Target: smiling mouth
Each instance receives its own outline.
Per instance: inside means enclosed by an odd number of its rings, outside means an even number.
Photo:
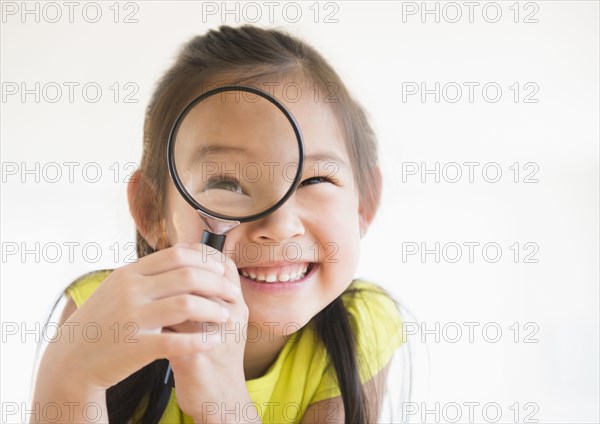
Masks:
[[[314,263],[304,262],[282,267],[247,267],[238,269],[238,273],[244,277],[250,280],[261,283],[277,283],[292,282],[302,280],[311,271],[314,266]]]

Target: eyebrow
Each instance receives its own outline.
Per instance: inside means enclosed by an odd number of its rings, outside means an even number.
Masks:
[[[332,152],[318,152],[313,154],[304,156],[306,161],[315,162],[334,162],[342,166],[347,166],[344,160],[343,160],[336,154]]]
[[[233,152],[238,153],[242,153],[247,154],[248,150],[244,148],[240,147],[226,146],[220,145],[216,145],[205,145],[201,147],[194,152],[194,157],[201,157],[207,155],[225,153]]]
[[[227,146],[212,144],[208,145],[204,145],[195,150],[194,151],[189,160],[190,164],[194,165],[198,163],[206,156],[214,155],[234,152],[232,153],[243,154],[249,155],[249,151],[247,149],[240,147]]]

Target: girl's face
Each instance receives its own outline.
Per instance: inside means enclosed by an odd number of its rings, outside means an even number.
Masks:
[[[369,224],[359,210],[359,201],[350,161],[339,124],[327,103],[315,102],[315,93],[304,84],[299,101],[284,103],[297,120],[303,134],[305,145],[305,165],[300,186],[284,205],[267,217],[251,222],[241,224],[228,233],[223,251],[238,267],[244,299],[249,309],[249,321],[264,330],[263,334],[285,335],[295,332],[344,291],[353,278],[359,255],[360,225]],[[166,223],[168,242],[172,245],[181,242],[199,242],[204,226],[196,211],[183,199],[169,178],[166,208]],[[273,94],[279,99],[286,99],[276,88]]]

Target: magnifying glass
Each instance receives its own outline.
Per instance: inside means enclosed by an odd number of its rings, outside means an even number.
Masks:
[[[280,101],[263,91],[252,87],[225,85],[205,92],[190,102],[179,114],[170,132],[167,148],[168,169],[178,191],[189,204],[198,212],[206,228],[203,232],[201,242],[222,252],[227,232],[241,223],[260,219],[270,214],[284,204],[297,188],[302,176],[304,157],[303,141],[300,129],[294,117]],[[170,365],[165,375],[165,384],[175,387]]]

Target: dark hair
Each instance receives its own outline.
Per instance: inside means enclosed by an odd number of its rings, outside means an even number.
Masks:
[[[268,77],[284,77],[297,76],[318,84],[324,96],[326,87],[335,87],[335,102],[330,104],[342,127],[361,204],[368,214],[375,215],[379,201],[381,183],[376,173],[377,157],[376,139],[363,109],[350,95],[338,75],[320,54],[305,43],[281,31],[246,25],[236,28],[224,26],[192,39],[182,47],[175,62],[160,80],[147,108],[144,127],[143,153],[140,168],[141,180],[131,208],[143,210],[150,233],[161,234],[156,240],[147,240],[137,231],[137,254],[141,257],[168,246],[163,218],[165,195],[169,176],[164,157],[169,131],[179,111],[198,94],[199,87],[204,87],[208,81],[235,84],[263,80]],[[361,423],[372,422],[378,417],[378,411],[369,411],[364,390],[359,375],[359,359],[349,314],[342,300],[342,296],[352,296],[361,289],[353,289],[335,299],[312,319],[318,337],[325,347],[339,384],[347,423]],[[147,406],[141,419],[144,424],[158,424],[170,399],[171,388],[163,383],[167,363],[164,359],[153,362],[107,390],[107,407],[110,421],[121,423],[130,420],[143,399],[147,399]]]

